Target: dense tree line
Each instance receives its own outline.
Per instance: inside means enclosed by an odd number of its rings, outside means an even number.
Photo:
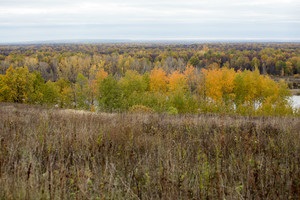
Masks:
[[[248,70],[238,71],[224,67],[220,68],[216,66],[213,68],[200,70],[190,65],[181,70],[167,72],[161,67],[156,67],[149,72],[141,73],[135,70],[128,69],[123,76],[119,77],[105,71],[103,66],[98,69],[91,68],[88,77],[80,72],[71,80],[66,77],[61,77],[55,81],[45,81],[38,71],[30,72],[27,67],[9,67],[4,75],[0,75],[0,101],[36,104],[42,104],[55,105],[64,108],[71,108],[106,111],[111,112],[127,111],[136,112],[166,112],[171,114],[184,113],[204,113],[208,112],[225,113],[236,113],[246,115],[281,115],[294,114],[298,111],[293,110],[290,105],[288,99],[290,94],[286,84],[283,82],[276,82],[265,75],[260,75],[258,68],[253,71]]]
[[[267,75],[288,76],[299,76],[300,70],[300,45],[296,43],[238,43],[234,44],[224,43],[214,43],[210,44],[71,44],[0,46],[0,101],[56,105],[62,107],[68,107],[93,110],[97,109],[108,111],[141,110],[178,113],[197,112],[235,112],[247,114],[268,113],[292,113],[287,100],[288,94],[285,84],[272,81]]]
[[[262,74],[266,74],[278,76],[299,76],[300,70],[300,44],[296,43],[238,43],[234,44],[228,43],[194,44],[119,44],[68,44],[38,45],[0,46],[0,74],[4,74],[9,66],[18,67],[27,66],[30,72],[39,71],[45,80],[55,81],[62,77],[74,83],[79,72],[87,77],[91,76],[91,70],[97,70],[102,67],[108,73],[118,77],[124,76],[127,70],[134,70],[142,74],[151,70],[156,67],[162,68],[168,73],[177,70],[183,70],[187,65],[191,65],[198,69],[220,67],[228,67],[236,70],[254,70],[256,66]]]

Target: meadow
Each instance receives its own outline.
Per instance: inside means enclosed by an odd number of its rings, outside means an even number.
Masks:
[[[43,106],[7,103],[0,103],[0,199],[297,199],[300,195],[300,119],[296,117],[257,117],[222,114],[185,114],[177,115],[146,113],[105,113],[53,108]]]

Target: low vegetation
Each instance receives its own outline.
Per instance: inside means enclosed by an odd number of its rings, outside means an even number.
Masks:
[[[297,199],[300,195],[300,118],[282,117],[247,117],[209,114],[187,115],[147,114],[148,108],[141,106],[136,106],[132,108],[135,112],[131,114],[111,114],[59,109],[48,109],[38,106],[19,104],[0,103],[0,199]]]

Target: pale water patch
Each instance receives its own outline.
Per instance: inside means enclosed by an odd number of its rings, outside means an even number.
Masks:
[[[300,96],[294,95],[291,97],[291,100],[293,108],[300,108]]]

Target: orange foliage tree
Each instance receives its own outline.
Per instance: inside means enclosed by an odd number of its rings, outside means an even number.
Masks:
[[[168,88],[170,93],[178,91],[179,92],[181,92],[185,93],[187,89],[187,79],[185,75],[181,73],[177,70],[168,76]]]
[[[167,91],[167,85],[168,79],[166,73],[163,69],[159,68],[154,68],[150,73],[150,91],[157,92],[161,92],[163,93]]]
[[[232,69],[224,68],[220,68],[222,69],[201,70],[204,75],[205,92],[206,96],[212,99],[217,102],[223,102],[227,103],[234,98],[234,81],[236,74],[236,72]]]

